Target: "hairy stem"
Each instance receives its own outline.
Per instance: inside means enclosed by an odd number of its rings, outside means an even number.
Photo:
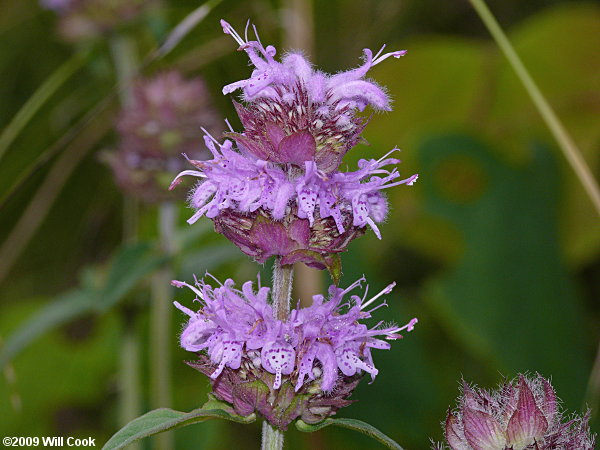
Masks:
[[[281,265],[281,257],[276,257],[273,269],[273,283],[272,298],[273,314],[275,318],[285,322],[289,317],[293,277],[293,265]],[[261,450],[281,450],[283,447],[284,436],[282,431],[272,426],[265,420],[262,427],[262,441]]]
[[[262,427],[262,441],[261,450],[279,450],[283,449],[284,436],[282,431],[278,429],[273,427],[266,421],[264,421]]]
[[[541,116],[553,135],[567,160],[575,172],[599,214],[600,214],[600,189],[580,151],[543,95],[516,52],[492,13],[487,6],[484,0],[470,0],[472,5],[507,59],[514,71],[526,90]]]
[[[281,265],[281,261],[280,257],[277,257],[274,264],[273,273],[273,289],[272,294],[273,310],[275,318],[283,321],[287,320],[290,310],[290,302],[292,289],[293,275],[293,265]]]
[[[170,281],[173,277],[172,272],[168,267],[163,267],[154,274],[152,282],[152,297],[150,339],[152,352],[151,357],[151,370],[152,402],[154,408],[171,407],[171,345],[172,341],[171,330],[171,292]],[[159,208],[159,235],[161,249],[166,254],[172,254],[174,250],[174,236],[176,216],[176,209],[173,203],[168,202],[162,204]],[[172,433],[163,433],[155,437],[156,448],[163,450],[172,449],[174,445]]]

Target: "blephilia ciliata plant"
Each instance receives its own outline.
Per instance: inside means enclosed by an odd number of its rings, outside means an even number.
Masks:
[[[448,448],[452,450],[521,450],[525,449],[546,450],[594,450],[595,438],[590,432],[588,424],[590,411],[581,417],[575,415],[567,417],[561,412],[556,394],[549,380],[539,375],[530,378],[520,374],[516,380],[504,382],[496,391],[488,391],[472,387],[463,381],[462,395],[458,400],[457,410],[449,411],[444,425],[447,447],[441,444],[434,447],[440,450]]]
[[[117,119],[116,126],[121,141],[115,151],[106,153],[105,158],[112,169],[117,183],[121,189],[129,195],[151,203],[175,198],[167,190],[172,174],[184,169],[185,161],[180,155],[184,153],[194,158],[208,157],[208,151],[198,145],[204,135],[198,123],[210,130],[217,130],[221,128],[213,107],[204,81],[198,77],[187,80],[177,71],[171,70],[147,79],[139,79],[132,85],[130,102],[124,106]]]
[[[371,68],[390,57],[400,58],[406,51],[386,53],[364,50],[364,62],[358,68],[332,75],[319,71],[300,53],[288,53],[278,62],[275,47],[262,45],[255,28],[256,41],[237,33],[226,21],[221,22],[224,31],[247,53],[254,68],[250,78],[225,85],[223,94],[241,91],[241,103],[233,102],[244,129],[240,132],[229,131],[222,142],[207,133],[204,140],[213,157],[209,160],[188,159],[194,169],[181,172],[172,183],[174,188],[185,175],[199,178],[188,199],[195,212],[188,221],[191,225],[203,216],[213,219],[216,231],[223,234],[244,252],[261,264],[274,255],[273,289],[246,281],[239,290],[230,279],[213,287],[204,280],[196,280],[194,285],[174,280],[173,285],[192,289],[200,306],[197,312],[176,302],[176,306],[190,318],[181,335],[182,348],[199,354],[199,360],[187,363],[210,377],[214,396],[231,404],[237,414],[245,416],[258,411],[265,419],[263,439],[272,449],[282,444],[282,432],[294,419],[316,424],[351,402],[347,399],[366,372],[373,381],[378,373],[370,350],[391,348],[388,340],[401,338],[400,332],[413,330],[417,318],[402,326],[380,322],[371,327],[361,322],[386,303],[374,303],[393,289],[393,283],[373,297],[348,294],[364,282],[364,277],[345,289],[336,286],[340,275],[339,255],[351,240],[364,233],[367,226],[381,239],[378,224],[384,220],[389,209],[383,189],[416,182],[417,174],[403,179],[396,168],[395,149],[376,160],[361,159],[355,172],[340,172],[341,159],[359,140],[368,120],[357,114],[369,106],[376,110],[390,110],[390,100],[384,89],[365,77]],[[330,286],[328,296],[314,295],[312,306],[290,310],[292,264],[298,262],[330,271],[336,284]]]

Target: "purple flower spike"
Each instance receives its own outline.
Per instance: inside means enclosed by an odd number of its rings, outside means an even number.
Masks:
[[[594,448],[595,436],[590,434],[588,425],[589,413],[582,417],[575,416],[564,422],[563,416],[557,409],[557,401],[555,393],[549,381],[538,375],[534,378],[528,378],[520,374],[518,380],[504,383],[498,390],[489,392],[470,387],[464,382],[462,396],[459,401],[459,410],[449,411],[445,423],[445,432],[446,442],[451,450],[522,450],[526,449],[549,450],[590,450]],[[437,445],[438,450],[446,448],[442,445]]]
[[[191,288],[201,306],[199,312],[194,312],[175,301],[175,306],[190,318],[180,337],[181,346],[188,351],[199,352],[200,360],[190,364],[211,378],[215,395],[232,404],[239,414],[247,415],[255,410],[263,414],[273,425],[284,428],[298,416],[311,423],[318,422],[350,402],[346,400],[364,373],[368,373],[373,381],[378,373],[373,363],[371,349],[390,349],[389,340],[401,338],[400,331],[413,331],[417,318],[402,327],[374,325],[371,329],[360,321],[370,318],[373,311],[386,304],[372,307],[373,302],[392,291],[393,283],[369,300],[354,295],[344,302],[345,295],[360,286],[365,279],[361,279],[344,290],[331,285],[328,299],[320,295],[313,296],[313,303],[310,307],[292,310],[287,321],[276,320],[268,300],[269,288],[259,286],[256,293],[250,282],[244,284],[241,291],[234,288],[233,280],[228,280],[215,289],[203,281],[197,281],[195,286],[173,280],[173,286]]]
[[[190,205],[196,212],[187,222],[193,223],[203,216],[214,220],[216,230],[222,233],[259,263],[274,255],[281,256],[285,264],[301,261],[313,267],[330,270],[336,280],[340,264],[337,254],[345,250],[349,242],[369,227],[381,239],[378,224],[385,220],[389,208],[382,190],[404,184],[411,186],[417,179],[417,175],[402,179],[394,166],[401,161],[390,156],[396,149],[379,159],[360,160],[356,172],[342,172],[338,170],[345,153],[358,143],[367,121],[356,113],[370,106],[377,110],[390,110],[390,100],[383,89],[365,77],[372,67],[391,57],[400,58],[406,51],[383,53],[384,47],[375,56],[369,49],[364,49],[364,63],[358,68],[332,75],[315,70],[310,62],[298,53],[287,54],[280,61],[275,58],[277,52],[274,46],[263,46],[254,27],[255,40],[249,40],[247,28],[243,38],[227,22],[221,21],[224,32],[232,37],[247,54],[254,68],[250,78],[232,83],[223,88],[224,95],[241,89],[243,104],[233,102],[243,128],[242,132],[227,132],[222,143],[206,133],[205,142],[214,158],[208,161],[188,160],[198,170],[185,170],[176,177],[171,187],[176,186],[184,176],[198,177],[199,181],[190,196]]]

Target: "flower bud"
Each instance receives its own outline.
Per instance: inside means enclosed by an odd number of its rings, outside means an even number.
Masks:
[[[554,449],[577,450],[593,450],[595,437],[590,434],[588,425],[589,411],[585,416],[564,417],[557,407],[558,400],[550,382],[539,375],[533,378],[528,378],[520,374],[518,379],[504,383],[498,390],[490,392],[474,388],[463,382],[463,396],[458,400],[458,410],[448,412],[445,424],[445,438],[450,450],[515,450],[530,449],[549,450]]]

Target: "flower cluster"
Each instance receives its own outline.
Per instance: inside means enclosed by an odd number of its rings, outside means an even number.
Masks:
[[[388,209],[387,201],[381,190],[402,184],[412,185],[417,180],[417,174],[403,179],[395,168],[388,167],[401,161],[390,156],[396,148],[380,159],[360,160],[358,170],[351,172],[338,171],[344,154],[358,142],[367,121],[356,114],[370,105],[377,110],[390,110],[390,100],[382,88],[372,81],[364,79],[370,68],[391,56],[398,58],[406,52],[402,51],[383,54],[383,48],[375,56],[366,48],[364,65],[332,76],[316,70],[300,53],[290,53],[279,62],[275,59],[276,49],[270,45],[265,48],[256,34],[256,41],[241,37],[227,22],[222,21],[223,30],[235,39],[255,67],[251,77],[225,86],[224,95],[240,89],[245,105],[234,103],[244,129],[242,133],[230,132],[223,144],[207,134],[204,141],[214,156],[210,161],[189,160],[197,170],[182,171],[173,182],[172,188],[185,176],[190,175],[201,179],[190,195],[190,204],[197,212],[187,221],[192,223],[205,215],[215,221],[216,229],[226,235],[246,253],[261,262],[272,255],[283,256],[287,264],[298,261],[320,268],[331,268],[332,255],[344,251],[349,241],[361,234],[367,225],[381,238],[377,224],[385,219]],[[255,231],[254,222],[259,219],[271,229],[280,228],[284,235],[284,245],[270,245],[266,236]],[[297,236],[298,220],[306,222],[307,233]],[[247,232],[242,236],[235,232],[243,221]],[[254,230],[255,238],[249,239],[250,230]]]
[[[209,361],[203,368],[212,380],[217,380],[228,367],[227,378],[243,367],[244,362],[253,369],[255,376],[263,380],[270,392],[282,389],[302,395],[309,391],[317,394],[343,392],[345,397],[351,393],[346,384],[356,385],[354,375],[367,371],[373,380],[378,372],[373,363],[371,349],[389,349],[391,345],[380,337],[390,340],[401,338],[400,331],[411,331],[416,323],[416,319],[401,327],[393,325],[383,326],[381,322],[371,328],[359,321],[371,318],[371,313],[385,303],[375,307],[370,306],[378,299],[392,290],[393,283],[369,300],[353,295],[349,301],[343,302],[345,295],[360,286],[364,278],[345,289],[330,286],[328,300],[321,295],[314,295],[312,306],[293,310],[286,321],[276,320],[268,300],[270,289],[259,285],[256,292],[249,281],[239,290],[235,289],[232,279],[215,288],[201,280],[194,286],[178,281],[172,283],[178,287],[186,286],[194,292],[201,306],[197,313],[175,302],[176,306],[191,318],[181,334],[181,344],[184,349],[194,352],[206,351]],[[238,382],[245,383],[246,373]],[[286,417],[287,422],[296,417]]]
[[[520,374],[517,380],[505,383],[496,391],[489,392],[473,388],[464,383],[462,396],[457,410],[449,412],[445,424],[445,438],[451,450],[515,450],[530,449],[549,450],[553,449],[574,450],[593,450],[595,438],[590,434],[588,424],[589,414],[583,417],[574,416],[565,420],[558,407],[558,401],[554,390],[550,382],[539,375],[530,379]]]
[[[154,1],[140,0],[115,0],[111,1],[101,0],[40,0],[42,7],[55,11],[60,17],[59,32],[66,40],[75,42],[84,39],[91,39],[106,34],[135,20],[154,3]]]
[[[172,173],[183,169],[183,163],[180,154],[185,153],[197,158],[204,157],[209,153],[197,145],[204,134],[197,124],[202,123],[210,129],[217,130],[219,125],[205,85],[201,78],[186,80],[176,71],[171,71],[161,73],[150,79],[139,80],[133,85],[131,102],[122,110],[117,120],[117,128],[120,138],[120,143],[117,151],[107,155],[107,159],[114,173],[120,187],[130,194],[150,202],[168,198],[166,188]]]

